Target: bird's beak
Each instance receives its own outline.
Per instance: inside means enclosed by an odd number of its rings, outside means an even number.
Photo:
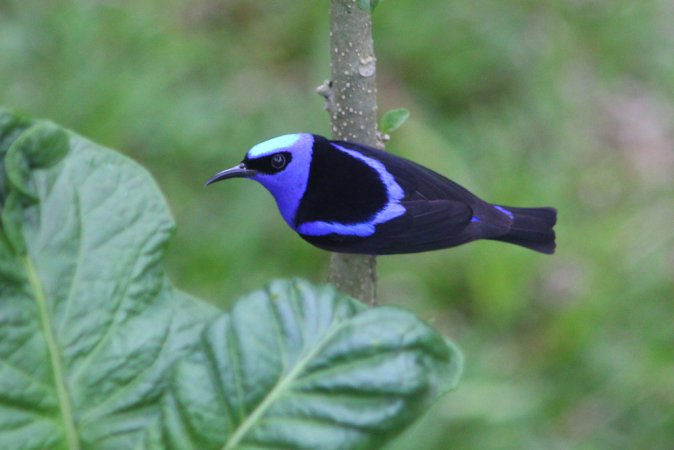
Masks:
[[[205,184],[207,186],[218,181],[230,178],[246,178],[255,175],[257,171],[248,169],[244,163],[240,163],[240,164],[236,166],[219,172],[209,179]]]

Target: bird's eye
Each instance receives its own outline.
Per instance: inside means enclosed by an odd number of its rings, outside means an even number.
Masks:
[[[278,170],[283,168],[286,164],[286,159],[284,155],[279,153],[272,156],[271,161],[271,165],[273,168]]]

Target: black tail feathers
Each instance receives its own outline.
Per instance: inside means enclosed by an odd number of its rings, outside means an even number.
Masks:
[[[499,207],[513,214],[513,223],[508,233],[502,236],[491,238],[491,239],[519,245],[546,254],[552,254],[555,250],[555,233],[553,228],[556,223],[557,215],[556,209],[548,207],[534,208],[526,208],[508,207]]]

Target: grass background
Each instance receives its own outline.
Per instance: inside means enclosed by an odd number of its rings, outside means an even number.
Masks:
[[[463,383],[401,437],[393,449],[674,449],[674,56],[674,4],[668,0],[456,0],[386,1],[374,13],[380,110],[406,106],[412,117],[393,137],[387,150],[430,166],[493,202],[523,206],[553,205],[559,209],[558,252],[553,258],[494,242],[475,243],[448,251],[379,258],[381,303],[402,305],[431,321],[465,350],[467,364]],[[328,1],[162,0],[0,0],[0,104],[35,116],[49,118],[134,158],[151,170],[168,199],[179,227],[168,252],[168,269],[177,286],[223,306],[272,278],[298,276],[320,283],[327,275],[328,255],[305,244],[285,226],[271,198],[260,186],[236,180],[204,190],[203,182],[216,171],[237,163],[252,144],[280,134],[301,131],[329,134],[329,121],[313,88],[329,76]]]

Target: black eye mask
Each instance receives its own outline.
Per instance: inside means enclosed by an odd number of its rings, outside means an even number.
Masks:
[[[271,175],[280,172],[285,169],[292,159],[292,156],[290,152],[278,152],[273,154],[258,158],[251,159],[247,158],[243,161],[247,168],[252,170]]]

